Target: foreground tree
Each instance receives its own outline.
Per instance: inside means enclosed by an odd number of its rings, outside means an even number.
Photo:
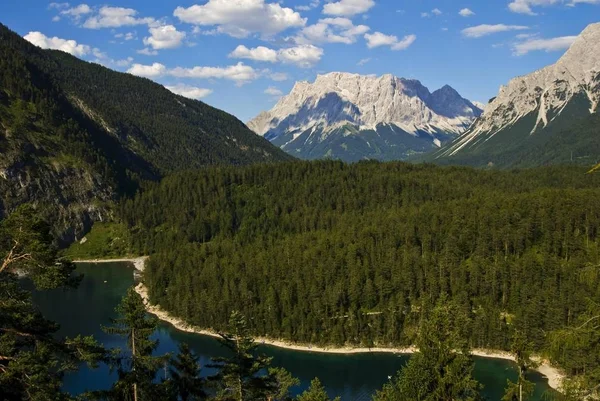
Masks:
[[[522,332],[516,330],[511,347],[511,352],[515,359],[518,371],[518,378],[515,384],[511,380],[507,380],[507,385],[504,396],[501,400],[505,401],[524,401],[530,399],[533,395],[535,387],[534,383],[526,379],[526,373],[531,370],[536,368],[539,365],[531,359],[531,350],[533,346]]]
[[[280,399],[287,397],[289,387],[297,383],[283,369],[270,369],[271,359],[256,352],[257,345],[250,334],[244,317],[238,312],[232,312],[230,319],[228,333],[221,335],[221,342],[231,353],[230,357],[215,358],[210,367],[219,369],[219,373],[210,379],[216,387],[216,394],[215,399],[221,401],[246,401]]]
[[[373,401],[472,401],[480,399],[479,391],[482,387],[472,376],[474,363],[465,339],[464,332],[468,326],[468,319],[464,312],[454,304],[443,297],[428,315],[424,317],[416,344],[419,350],[410,359],[394,379],[375,394]]]
[[[200,377],[200,369],[199,358],[194,354],[186,343],[182,343],[179,347],[179,354],[170,361],[170,385],[172,399],[184,401],[195,401],[208,399],[205,390],[206,381]]]
[[[297,397],[296,401],[330,401],[330,399],[326,392],[324,387],[318,378],[313,379],[309,388],[299,396]],[[340,401],[340,397],[336,397],[333,401]]]
[[[587,311],[579,317],[576,323],[570,327],[552,332],[549,337],[551,360],[565,368],[568,378],[563,381],[562,397],[566,400],[577,399],[584,399],[589,401],[600,400],[600,304],[588,299]]]
[[[119,350],[115,350],[112,365],[118,372],[118,379],[110,390],[97,392],[91,395],[96,398],[111,400],[120,400],[147,401],[167,398],[167,393],[165,383],[156,383],[157,372],[162,368],[170,356],[152,356],[158,345],[158,341],[150,338],[151,334],[157,329],[158,319],[147,314],[142,298],[136,293],[134,289],[130,288],[116,309],[119,317],[113,320],[113,326],[103,328],[107,333],[119,335],[126,337],[128,347],[130,352],[124,353]]]
[[[0,387],[3,400],[67,400],[71,397],[61,391],[63,377],[66,372],[76,370],[83,360],[93,367],[100,361],[105,360],[106,352],[90,337],[83,337],[59,339],[55,336],[58,325],[44,318],[33,304],[30,293],[24,290],[19,283],[17,274],[25,275],[32,280],[38,289],[47,289],[74,286],[80,281],[73,274],[74,264],[59,259],[48,224],[39,218],[36,212],[31,206],[26,205],[19,208],[0,224]]]

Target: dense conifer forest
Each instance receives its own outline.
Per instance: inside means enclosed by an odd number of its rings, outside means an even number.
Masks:
[[[152,300],[171,312],[198,326],[221,329],[234,309],[249,317],[251,333],[316,344],[411,345],[421,318],[441,296],[446,295],[468,316],[469,347],[509,349],[513,330],[522,331],[538,350],[548,343],[548,333],[575,324],[587,311],[590,302],[600,302],[598,237],[600,225],[600,177],[575,167],[554,167],[520,171],[494,172],[455,167],[368,162],[349,165],[337,162],[300,162],[239,168],[212,168],[170,176],[122,205],[120,214],[132,233],[132,252],[152,255],[145,276]]]

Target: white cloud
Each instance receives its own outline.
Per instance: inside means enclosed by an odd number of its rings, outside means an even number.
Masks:
[[[77,20],[82,16],[88,14],[92,12],[92,8],[90,7],[86,4],[80,4],[78,6],[64,10],[63,9],[60,13],[61,15],[65,15]]]
[[[198,100],[207,96],[214,92],[210,89],[201,88],[182,84],[178,84],[173,86],[165,86],[165,88],[174,93],[190,99]]]
[[[68,40],[55,37],[48,37],[38,31],[33,31],[24,36],[24,39],[37,46],[44,49],[52,49],[64,51],[73,55],[79,57],[89,54],[91,50],[90,46],[82,44],[78,44],[75,40]]]
[[[299,45],[299,46],[278,50],[278,60],[283,63],[288,64],[293,64],[301,68],[309,68],[318,63],[323,55],[323,49],[312,45]]]
[[[320,60],[323,54],[323,49],[317,47],[312,45],[304,45],[276,50],[261,46],[250,49],[240,44],[233,52],[228,55],[232,58],[250,59],[255,61],[272,62],[279,62],[287,64],[293,64],[303,68],[310,68]]]
[[[459,15],[463,17],[469,17],[475,15],[475,13],[471,10],[468,8],[464,8],[459,11]]]
[[[279,89],[275,87],[271,86],[264,91],[265,95],[266,94],[273,96],[279,97],[283,95],[283,92]]]
[[[422,18],[428,18],[432,16],[432,15],[437,16],[439,16],[443,14],[443,13],[440,9],[436,8],[435,8],[429,12],[422,12],[421,15]]]
[[[177,7],[173,13],[180,21],[197,25],[212,26],[217,26],[217,31],[238,38],[246,37],[252,33],[259,33],[265,35],[272,35],[293,27],[303,27],[306,23],[306,19],[302,18],[300,14],[289,8],[282,7],[279,3],[267,3],[263,0],[209,0],[205,5],[194,5],[188,8]]]
[[[323,9],[323,13],[328,15],[341,16],[346,16],[346,17],[364,13],[366,12],[375,5],[375,0],[340,0],[339,1],[330,3],[324,5]]]
[[[132,57],[128,57],[128,58],[114,61],[114,64],[119,67],[128,67],[133,62],[133,58]]]
[[[272,62],[277,62],[277,51],[268,48],[263,46],[259,46],[255,48],[250,49],[243,45],[239,45],[234,51],[229,54],[229,58],[250,59],[255,61]]]
[[[171,70],[168,73],[173,76],[181,78],[186,78],[207,79],[211,78],[220,79],[226,79],[234,81],[240,85],[249,82],[258,78],[259,73],[251,67],[240,62],[238,64],[226,67],[204,67],[199,66],[191,68],[186,68],[178,67]]]
[[[152,50],[148,48],[144,48],[136,51],[138,52],[136,53],[148,56],[155,56],[159,53],[155,50]]]
[[[305,5],[295,6],[294,9],[300,11],[308,11],[317,7],[320,5],[320,0],[313,0],[307,5]]]
[[[285,73],[277,72],[275,73],[270,73],[269,76],[270,79],[277,82],[285,81],[289,79],[289,76]]]
[[[150,78],[154,78],[167,74],[167,68],[162,64],[158,63],[154,63],[151,65],[144,65],[135,63],[127,71],[128,73],[142,77]]]
[[[118,39],[122,39],[126,41],[137,39],[136,34],[135,32],[129,32],[125,33],[119,33],[114,35],[114,37]]]
[[[520,30],[526,30],[530,28],[526,26],[511,25],[499,24],[493,25],[483,24],[468,28],[462,30],[462,34],[467,37],[472,38],[478,38],[496,33],[511,31]]]
[[[568,49],[573,43],[578,36],[566,36],[564,37],[559,37],[548,39],[529,39],[523,42],[515,44],[513,47],[513,55],[521,56],[533,51],[541,51],[550,52]]]
[[[145,24],[150,25],[156,23],[155,19],[150,17],[144,18],[137,18],[138,11],[128,8],[103,6],[98,12],[98,14],[89,18],[84,22],[83,27],[91,29],[110,28],[114,28],[124,26],[128,26],[141,25]]]
[[[158,27],[150,28],[149,31],[151,36],[143,39],[144,45],[150,46],[155,50],[176,48],[181,46],[183,40],[186,36],[185,32],[178,31],[173,25],[165,25]]]
[[[351,44],[356,42],[358,36],[363,35],[371,29],[365,25],[355,26],[351,20],[347,18],[337,17],[331,18],[320,19],[316,24],[308,26],[301,30],[298,35],[294,37],[294,41],[299,44],[337,43]]]
[[[512,12],[517,13],[532,15],[538,15],[532,11],[532,6],[548,6],[556,3],[560,0],[514,0],[507,6]]]
[[[416,35],[408,35],[400,40],[394,35],[386,35],[380,32],[376,32],[372,34],[365,34],[365,38],[367,41],[367,48],[374,48],[382,46],[389,46],[393,50],[404,50],[411,46],[417,38]]]
[[[371,60],[371,58],[364,58],[360,60],[359,61],[357,64],[358,66],[362,66],[370,62]]]
[[[516,13],[525,14],[533,16],[538,15],[537,13],[533,11],[533,7],[538,7],[549,6],[557,4],[562,4],[566,3],[567,6],[572,7],[576,6],[578,4],[600,4],[600,0],[511,0],[508,6],[511,11]]]
[[[61,9],[68,8],[70,4],[65,2],[66,3],[61,3],[53,2],[48,5],[48,9]]]

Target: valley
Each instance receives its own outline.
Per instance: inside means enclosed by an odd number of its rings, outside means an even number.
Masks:
[[[10,401],[157,401],[477,401],[485,399],[508,401],[594,401],[600,399],[600,73],[600,23],[590,23],[577,35],[543,39],[536,25],[482,25],[428,31],[434,42],[413,34],[387,35],[368,26],[366,10],[382,7],[379,0],[342,0],[285,6],[283,2],[208,0],[204,4],[170,10],[164,18],[143,17],[134,9],[101,5],[49,3],[55,26],[85,33],[85,44],[0,25],[0,399]],[[471,94],[481,93],[470,80],[492,79],[496,65],[468,77],[465,53],[428,65],[428,55],[401,57],[412,46],[429,45],[442,52],[502,34],[508,38],[478,48],[484,58],[494,48],[507,72],[530,52],[565,51],[554,63],[512,79],[486,104],[467,99],[446,82]],[[584,3],[513,1],[501,11],[525,18],[546,18],[537,7],[567,7],[572,16]],[[371,56],[357,60],[320,60],[334,46],[356,46],[362,41]],[[466,7],[450,15],[436,8],[420,14],[420,23],[480,18]],[[213,95],[229,110],[255,115],[247,123],[198,99]],[[235,42],[223,59],[245,59],[228,65],[203,62]],[[328,16],[311,25],[301,15],[320,12]],[[124,59],[113,59],[96,46],[109,46]],[[401,19],[406,10],[400,8],[386,18]],[[233,12],[241,13],[225,23],[214,22]],[[200,58],[204,65],[174,65]],[[396,62],[407,74],[391,74]],[[140,33],[118,31],[124,26],[140,29]],[[249,48],[237,41],[269,45]],[[363,13],[363,25],[351,19]],[[389,64],[378,59],[391,52]]]

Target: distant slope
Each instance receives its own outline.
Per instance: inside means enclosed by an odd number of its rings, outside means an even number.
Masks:
[[[346,73],[334,72],[323,75],[318,75],[314,83],[298,82],[289,94],[281,98],[272,110],[261,113],[248,123],[249,127],[292,155],[304,159],[330,158],[351,162],[367,159],[388,160],[403,160],[415,154],[430,152],[464,132],[482,111],[447,85],[432,93],[417,80],[398,78],[388,74],[380,77]]]
[[[475,166],[526,167],[562,163],[576,163],[590,165],[597,163],[600,158],[600,111],[598,105],[600,98],[600,22],[587,27],[557,63],[525,76],[515,78],[487,105],[484,113],[467,131],[454,141],[426,159],[441,164],[463,164]]]
[[[252,132],[236,118],[203,103],[183,98],[148,80],[112,71],[98,65],[85,62],[62,52],[41,50],[0,24],[0,218],[23,202],[33,202],[53,222],[57,234],[66,242],[80,238],[93,221],[109,218],[110,210],[107,205],[124,194],[133,193],[141,180],[155,180],[170,172],[214,164],[247,164],[291,159],[286,154]]]

